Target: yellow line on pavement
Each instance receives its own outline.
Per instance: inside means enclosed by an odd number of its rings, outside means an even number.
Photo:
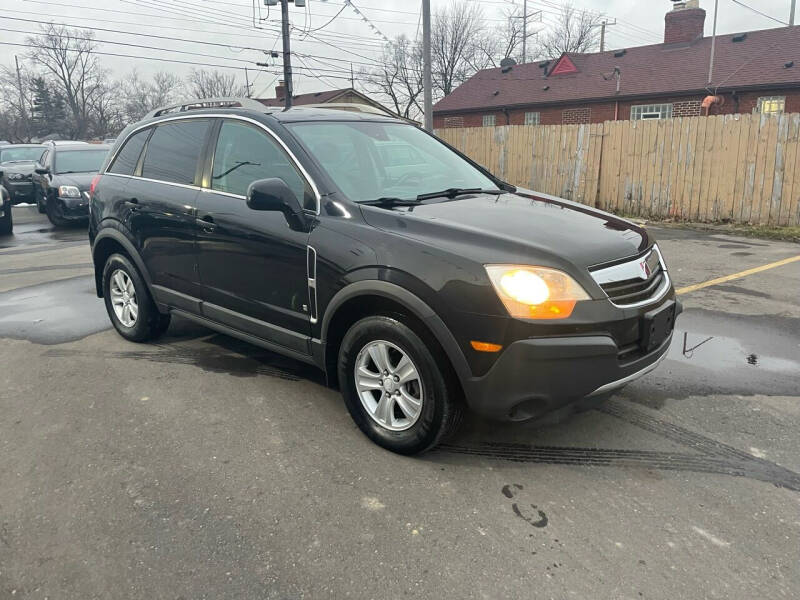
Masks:
[[[800,261],[800,255],[792,257],[750,269],[704,282],[677,289],[676,294],[681,295],[701,289],[748,276],[757,273],[781,266],[794,262]]]

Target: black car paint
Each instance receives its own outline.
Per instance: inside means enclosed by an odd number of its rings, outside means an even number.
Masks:
[[[56,173],[58,153],[66,151],[95,151],[99,149],[110,149],[109,146],[93,144],[66,145],[51,145],[43,162],[36,163],[36,169],[41,170],[45,169],[46,173],[35,170],[32,176],[34,191],[33,201],[40,197],[45,205],[51,202],[56,202],[64,219],[78,221],[88,219],[88,191],[96,172],[76,173]],[[76,186],[81,193],[79,197],[59,197],[59,186]]]
[[[12,161],[0,162],[0,185],[6,189],[10,197],[12,204],[17,204],[25,202],[35,202],[33,178],[36,165],[36,161],[32,160],[25,161]],[[15,144],[11,145],[2,146],[3,150],[19,148],[41,148],[42,153],[46,150],[46,146],[35,144]],[[21,174],[25,179],[9,179],[10,174]]]
[[[92,199],[90,233],[96,260],[114,239],[136,262],[162,311],[176,311],[225,332],[316,365],[333,375],[337,337],[336,317],[347,308],[376,297],[393,302],[425,324],[447,355],[472,409],[495,418],[524,418],[545,412],[654,363],[665,353],[670,339],[652,353],[620,363],[617,349],[639,340],[642,314],[674,300],[672,288],[658,303],[641,308],[615,308],[588,272],[589,266],[641,255],[655,243],[644,228],[587,206],[515,188],[491,177],[507,194],[471,194],[447,201],[432,200],[418,206],[389,209],[351,203],[283,125],[291,121],[376,120],[376,116],[305,109],[267,114],[242,109],[196,110],[180,118],[241,117],[262,124],[291,151],[320,190],[319,213],[306,211],[307,232],[291,228],[282,214],[249,211],[244,200],[221,196],[209,190],[177,186],[123,176],[103,175]],[[572,316],[564,321],[530,321],[511,318],[492,287],[483,265],[492,263],[549,266],[569,272],[593,298],[578,304]],[[478,353],[469,346],[472,339],[504,345],[503,353]],[[102,167],[102,173],[133,128],[125,130]],[[96,262],[97,290],[100,295],[102,264]],[[166,117],[139,124],[138,129],[170,118]]]

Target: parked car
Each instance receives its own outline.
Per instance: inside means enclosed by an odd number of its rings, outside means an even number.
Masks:
[[[13,227],[12,204],[9,192],[4,187],[0,186],[0,235],[6,235],[12,233]]]
[[[244,99],[211,108],[167,107],[125,130],[92,185],[89,233],[95,269],[96,288],[118,333],[128,340],[142,342],[162,334],[174,314],[324,369],[330,384],[338,384],[353,421],[376,443],[398,453],[413,454],[430,448],[456,427],[465,406],[489,418],[518,421],[532,418],[587,398],[600,399],[655,368],[666,355],[679,307],[660,249],[646,229],[591,207],[511,186],[430,134],[402,120],[362,113],[301,108],[279,111]],[[408,145],[409,152],[391,151],[391,176],[381,144]],[[403,154],[411,161],[403,172],[397,164]]]
[[[48,140],[41,143],[53,146],[70,145],[80,145],[87,144],[87,141],[71,140]]]
[[[45,146],[37,144],[20,144],[16,145],[8,145],[0,147],[0,185],[8,191],[12,204],[35,201],[32,178],[36,164],[45,150]]]
[[[102,143],[108,145],[112,145],[116,142],[116,138],[107,138],[103,140]]]
[[[88,192],[92,178],[98,171],[111,147],[103,145],[75,144],[68,145],[54,144],[46,149],[35,169],[33,178],[36,202],[40,212],[46,212],[49,219],[55,226],[62,226],[71,221],[84,220],[88,217]]]

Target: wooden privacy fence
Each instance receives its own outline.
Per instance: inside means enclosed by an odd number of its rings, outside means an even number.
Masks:
[[[509,126],[441,129],[436,134],[508,182],[626,215],[710,222],[724,221],[778,225],[800,225],[800,114],[767,115],[745,114],[644,121],[610,121],[600,124],[537,126]]]

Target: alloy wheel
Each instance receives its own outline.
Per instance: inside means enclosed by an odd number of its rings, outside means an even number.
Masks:
[[[111,301],[115,315],[121,324],[126,327],[133,327],[136,323],[139,311],[135,288],[132,280],[128,273],[121,269],[116,269],[112,274],[110,280],[110,289]]]
[[[418,370],[406,352],[391,342],[380,340],[368,343],[361,349],[355,362],[354,373],[355,383],[362,405],[370,417],[381,426],[392,431],[403,431],[413,426],[420,416],[424,397],[421,378]]]

